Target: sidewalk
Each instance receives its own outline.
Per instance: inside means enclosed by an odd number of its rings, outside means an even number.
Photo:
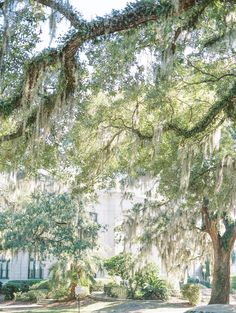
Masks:
[[[43,306],[36,304],[14,304],[10,303],[8,304],[3,304],[1,305],[0,303],[0,312],[6,312],[14,310],[31,309],[29,310],[34,309],[40,308]]]

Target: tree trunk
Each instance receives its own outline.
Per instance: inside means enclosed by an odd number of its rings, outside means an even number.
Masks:
[[[212,287],[211,298],[209,304],[228,304],[229,302],[230,286],[230,263],[231,249],[225,249],[222,243],[222,241],[220,237],[215,244],[213,241],[214,253],[214,263],[213,272]]]
[[[205,198],[203,200],[203,205],[201,210],[202,216],[202,229],[210,235],[213,244],[214,254],[214,261],[213,272],[212,287],[211,298],[209,304],[229,304],[230,286],[230,268],[231,252],[233,248],[236,238],[236,221],[230,219],[227,214],[227,212],[223,212],[220,217],[216,215],[209,213],[208,208],[209,200]],[[220,219],[223,223],[225,228],[225,232],[221,235],[219,231],[220,227]]]

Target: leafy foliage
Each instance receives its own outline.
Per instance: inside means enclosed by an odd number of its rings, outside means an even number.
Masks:
[[[105,261],[104,265],[108,272],[112,276],[120,276],[123,280],[124,287],[117,285],[113,283],[106,285],[104,291],[110,296],[120,297],[125,295],[124,286],[127,286],[127,295],[132,298],[151,299],[166,300],[168,297],[168,288],[166,282],[159,278],[159,271],[155,264],[148,264],[143,267],[136,269],[135,265],[137,261],[130,254],[122,253]]]
[[[28,292],[30,288],[30,286],[32,286],[39,283],[39,280],[16,280],[14,281],[9,281],[5,284],[4,285],[2,289],[2,293],[4,294],[5,298],[5,300],[11,300],[14,298],[14,294],[17,293]]]
[[[4,249],[12,249],[16,250],[23,249],[27,249],[35,253],[40,253],[41,256],[49,254],[62,257],[73,256],[74,260],[80,258],[81,252],[94,247],[99,225],[90,221],[89,218],[84,211],[69,194],[54,194],[47,193],[43,194],[33,194],[31,201],[27,202],[22,209],[10,208],[1,213],[1,219],[2,245]],[[80,232],[78,234],[78,226]]]
[[[156,265],[152,264],[148,264],[142,268],[138,271],[136,272],[135,276],[135,280],[139,290],[139,297],[143,299],[161,300],[163,301],[167,300],[169,296],[169,292],[168,287],[165,281],[159,278],[159,271]]]
[[[144,176],[158,181],[153,189],[148,191],[147,199],[131,211],[123,225],[131,242],[137,241],[143,255],[154,243],[166,263],[167,273],[183,270],[184,263],[201,255],[199,247],[206,247],[206,235],[197,235],[199,230],[207,231],[206,219],[199,227],[203,207],[209,211],[207,222],[216,224],[218,230],[222,224],[226,227],[225,233],[220,234],[225,252],[232,247],[234,223],[232,212],[235,205],[235,96],[236,92],[235,73],[235,4],[231,1],[160,1],[137,1],[130,4],[122,11],[113,11],[110,15],[96,18],[90,22],[83,20],[71,6],[62,1],[47,3],[56,17],[56,10],[71,22],[72,28],[55,49],[50,48],[36,55],[32,51],[39,38],[32,28],[46,16],[43,5],[45,1],[34,2],[22,1],[23,14],[15,1],[5,1],[1,13],[5,24],[1,29],[1,43],[14,44],[14,49],[2,50],[2,60],[8,60],[9,70],[3,67],[4,92],[0,95],[1,141],[1,169],[11,169],[23,164],[28,169],[46,166],[59,167],[58,172],[68,174],[67,169],[72,167],[76,173],[74,192],[91,192],[95,189],[114,185],[117,177],[121,178],[124,187]],[[36,216],[37,210],[47,218],[49,216],[32,201],[32,209],[25,209],[28,219],[18,212],[13,212],[12,217],[18,217],[15,225],[6,215],[2,214],[3,245],[7,248],[19,248],[20,240],[26,248],[34,248],[31,242],[25,242],[30,229],[37,249],[58,255],[62,252],[68,255],[91,247],[91,240],[79,241],[75,234],[75,224],[67,225],[62,229],[57,222],[55,214],[51,223],[47,219],[31,225],[29,216]],[[4,229],[4,222],[18,230],[25,226],[27,230],[20,239],[20,233]],[[11,17],[20,18],[16,32],[7,25]],[[70,222],[75,213],[70,207],[68,215],[62,212],[59,205],[60,216]],[[96,228],[84,226],[90,238],[95,238]],[[194,240],[186,245],[184,239],[194,234]],[[31,60],[24,66],[24,57],[33,54]],[[147,227],[137,236],[141,224]],[[12,29],[13,35],[9,42],[8,29]],[[55,19],[51,18],[51,26],[55,26]],[[42,230],[47,238],[40,236]],[[57,242],[51,238],[59,238]]]
[[[132,270],[134,263],[134,261],[131,254],[125,253],[121,253],[121,254],[114,256],[104,262],[104,266],[106,270],[107,270],[109,275],[113,276],[115,275],[119,276],[124,280],[128,280],[131,275]]]
[[[128,296],[128,291],[126,287],[125,286],[116,284],[114,282],[112,283],[106,284],[104,287],[104,292],[107,296],[120,299],[126,299]]]
[[[197,305],[200,301],[201,293],[199,285],[195,284],[186,284],[182,286],[181,289],[183,297],[188,300],[190,304],[195,305]]]
[[[48,290],[47,292],[47,290],[39,289],[37,290],[30,290],[26,292],[15,292],[14,295],[14,299],[15,301],[28,302],[35,302],[40,299],[45,298],[46,298]]]

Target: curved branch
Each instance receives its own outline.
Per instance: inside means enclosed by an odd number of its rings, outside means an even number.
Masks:
[[[88,41],[95,39],[100,36],[112,34],[118,32],[135,28],[140,25],[145,24],[151,21],[155,21],[162,16],[166,15],[169,10],[170,10],[170,6],[166,5],[165,6],[156,4],[155,2],[146,2],[144,5],[141,0],[135,4],[128,6],[122,11],[113,11],[113,15],[107,15],[104,17],[99,17],[89,22],[82,20],[79,26],[79,28],[64,47],[63,46],[63,51],[66,52],[66,56],[74,55],[82,44]]]
[[[6,135],[1,136],[0,138],[0,142],[5,142],[13,140],[22,136],[23,134],[23,123],[21,123],[15,131]]]
[[[172,12],[172,7],[169,3],[163,4],[159,4],[155,1],[139,1],[133,4],[129,4],[124,10],[118,11],[113,11],[111,15],[107,15],[103,17],[99,17],[89,22],[79,18],[77,14],[72,15],[71,7],[67,8],[59,3],[58,1],[48,0],[39,0],[40,3],[53,7],[70,19],[76,27],[73,34],[69,33],[67,41],[63,46],[56,49],[47,49],[29,62],[25,70],[25,75],[21,90],[13,99],[5,99],[0,106],[0,116],[10,115],[13,110],[22,106],[22,100],[26,92],[27,81],[29,81],[33,69],[37,69],[37,73],[41,70],[61,62],[65,64],[70,62],[74,57],[79,48],[86,42],[95,39],[100,36],[107,35],[122,31],[128,30],[152,21],[156,21],[162,17],[165,17]],[[209,0],[204,0],[201,4],[196,5],[195,1],[185,0],[181,0],[181,12],[195,6],[199,7],[199,10],[209,2]],[[37,83],[37,76],[35,82],[35,84],[27,91],[29,95]],[[14,101],[16,99],[19,101]]]
[[[33,130],[38,117],[37,114],[37,109],[36,109],[31,112],[31,114],[27,117],[26,121],[21,121],[17,126],[16,130],[8,134],[0,136],[0,142],[5,142],[13,140],[18,138],[24,135],[27,140],[30,132],[31,134]],[[40,111],[42,115],[44,111],[46,111],[48,116],[44,115],[44,118],[49,118],[52,111],[54,110],[56,102],[56,97],[59,95],[54,94],[52,96],[46,97],[44,102],[41,106],[41,107]]]
[[[65,71],[64,71],[66,88],[65,93],[73,93],[75,81],[71,69],[75,59],[75,55],[79,48],[86,42],[95,39],[100,36],[107,35],[126,30],[135,28],[140,25],[145,24],[152,21],[156,21],[162,17],[173,14],[173,9],[170,3],[160,4],[156,1],[139,1],[133,4],[129,4],[123,11],[113,11],[111,15],[100,17],[88,22],[80,18],[76,12],[72,12],[72,7],[63,6],[59,1],[47,0],[39,0],[40,3],[49,6],[58,11],[70,20],[77,29],[72,34],[70,33],[66,42],[63,46],[56,49],[49,49],[45,50],[35,58],[32,59],[27,65],[21,89],[19,93],[15,95],[10,99],[4,99],[0,105],[0,116],[9,116],[15,110],[22,107],[25,102],[27,106],[31,102],[32,98],[40,83],[40,73],[45,73],[47,69],[54,65],[61,63],[64,65]],[[167,124],[166,129],[174,130],[178,133],[188,137],[201,130],[202,126],[207,127],[212,119],[221,111],[224,105],[220,104],[213,108],[206,118],[192,129],[188,130],[182,129],[173,124]],[[175,15],[181,14],[183,11],[187,11],[195,6],[199,8],[199,12],[201,12],[202,6],[206,6],[213,1],[203,0],[200,4],[196,4],[195,0],[181,0],[179,10]],[[0,137],[4,141],[14,139],[22,135],[24,122],[23,122],[14,133]],[[151,139],[150,137],[142,134],[136,129],[129,129],[136,133],[139,137]],[[34,118],[30,117],[24,123],[30,126],[34,123]],[[60,96],[60,90],[57,95]]]
[[[21,89],[12,99],[7,98],[1,101],[0,110],[0,116],[5,116],[10,115],[12,111],[22,106],[23,99],[26,98],[31,97],[32,91],[38,83],[39,78],[38,75],[43,69],[44,73],[46,69],[61,62],[65,64],[65,69],[67,66],[67,72],[69,72],[69,67],[66,65],[70,64],[79,48],[86,42],[89,40],[93,40],[99,36],[110,34],[120,31],[127,30],[148,22],[151,21],[157,20],[165,11],[162,6],[147,2],[146,6],[139,3],[133,6],[133,10],[127,8],[122,11],[116,11],[110,16],[106,16],[102,18],[98,18],[90,22],[87,22],[81,19],[81,20],[77,22],[77,26],[78,30],[75,30],[72,35],[70,33],[66,42],[61,48],[55,49],[46,49],[26,65],[24,78]],[[36,73],[34,78],[32,80],[32,72]]]
[[[113,128],[116,128],[122,130],[126,130],[136,135],[142,140],[150,140],[152,139],[154,135],[154,132],[152,128],[152,134],[145,134],[140,131],[141,130],[132,126],[127,125],[124,120],[120,117],[113,120],[114,123],[118,121],[120,121],[122,125],[121,126],[113,124],[109,125]]]
[[[224,109],[228,109],[234,105],[236,98],[235,99],[236,93],[236,83],[235,81],[233,86],[230,90],[227,96],[222,99],[218,101],[213,105],[205,116],[197,123],[191,128],[190,129],[184,128],[181,127],[176,124],[172,123],[168,123],[164,126],[164,130],[166,131],[171,130],[176,132],[177,134],[186,138],[189,138],[197,134],[202,132],[207,129],[210,125],[216,118]]]
[[[236,77],[236,74],[232,73],[227,73],[223,75],[221,75],[221,76],[209,79],[206,79],[194,82],[189,83],[185,81],[184,83],[189,86],[202,84],[205,83],[213,83],[217,82],[226,77]]]
[[[77,28],[80,26],[81,22],[81,17],[79,13],[70,5],[65,5],[59,1],[47,0],[38,0],[37,2],[42,4],[58,12],[70,21],[71,25]]]

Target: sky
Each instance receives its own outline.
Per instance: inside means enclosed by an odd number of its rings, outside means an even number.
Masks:
[[[77,10],[83,14],[84,18],[89,19],[93,18],[96,16],[100,16],[105,14],[111,12],[112,9],[121,9],[125,7],[127,3],[132,1],[122,0],[70,0],[71,5],[75,7]]]
[[[86,20],[90,20],[97,16],[102,16],[105,14],[109,13],[114,9],[123,9],[129,1],[127,0],[70,0],[70,3],[77,11],[81,13]],[[49,32],[49,23],[48,21],[41,26],[42,32],[41,38],[41,42],[36,46],[36,52],[39,52],[45,48],[49,46],[50,39]],[[69,22],[63,21],[57,28],[56,32],[56,36],[50,46],[55,48],[57,45],[57,38],[64,35],[67,31],[69,27]]]

